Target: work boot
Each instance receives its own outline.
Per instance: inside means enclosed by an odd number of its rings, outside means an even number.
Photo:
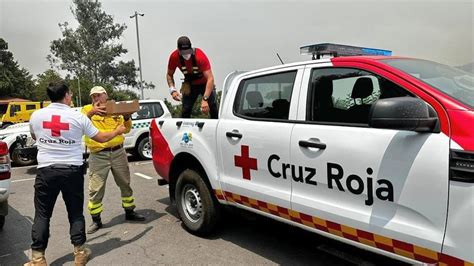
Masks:
[[[32,254],[31,259],[29,262],[24,264],[24,266],[47,266],[47,262],[46,262],[44,254],[45,254],[44,251],[38,250],[32,250]]]
[[[126,220],[135,221],[145,221],[145,217],[137,213],[133,210],[126,210],[126,212],[125,216]]]
[[[102,228],[103,225],[102,224],[100,214],[98,215],[93,215],[92,218],[92,224],[88,227],[87,234],[92,234],[94,233],[101,228]]]
[[[91,250],[83,245],[79,246],[75,246],[74,249],[74,255],[75,259],[74,261],[76,266],[82,266],[86,265],[88,261],[91,254]]]

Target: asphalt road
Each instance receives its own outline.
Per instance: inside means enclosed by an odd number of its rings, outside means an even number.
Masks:
[[[136,199],[137,211],[146,216],[147,221],[139,223],[125,222],[120,200],[120,192],[110,175],[108,180],[102,217],[105,227],[94,234],[88,236],[87,244],[92,248],[93,256],[89,265],[144,265],[167,264],[252,264],[333,265],[401,265],[401,263],[315,234],[250,213],[233,209],[226,211],[219,230],[208,238],[201,238],[190,234],[184,230],[177,216],[175,207],[170,204],[167,188],[157,186],[157,176],[150,161],[132,161],[130,164],[132,176],[132,185]],[[34,216],[33,195],[33,186],[36,166],[13,168],[9,212],[4,229],[0,234],[0,265],[21,265],[28,261],[32,220]],[[52,265],[73,265],[72,245],[69,240],[69,226],[63,199],[58,197],[51,222],[51,235],[46,255],[47,262]],[[92,222],[86,213],[86,227]]]

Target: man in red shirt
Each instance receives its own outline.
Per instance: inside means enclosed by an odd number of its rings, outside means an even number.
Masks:
[[[206,114],[210,112],[211,118],[218,119],[218,110],[216,102],[216,95],[214,81],[210,63],[204,52],[198,48],[192,48],[191,42],[187,36],[178,37],[177,46],[179,48],[172,52],[169,59],[167,75],[167,80],[171,96],[174,100],[183,102],[182,113],[182,118],[190,118],[193,107],[199,95],[202,95],[201,107],[201,111]],[[180,69],[184,76],[184,80],[181,91],[182,95],[175,89],[174,75],[176,68]]]

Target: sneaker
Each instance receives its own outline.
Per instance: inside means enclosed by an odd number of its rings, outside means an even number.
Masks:
[[[125,216],[126,220],[133,221],[145,221],[145,217],[139,214],[132,210],[133,211],[126,211],[126,215]]]
[[[99,229],[103,227],[102,222],[93,221],[91,225],[88,227],[87,234],[92,234],[99,230]]]
[[[74,261],[76,266],[82,266],[86,265],[89,259],[91,254],[91,250],[88,248],[85,247],[81,249],[83,250],[75,250],[74,253],[75,260]]]

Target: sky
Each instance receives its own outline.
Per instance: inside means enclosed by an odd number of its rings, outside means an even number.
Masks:
[[[176,47],[176,39],[183,34],[189,36],[194,46],[202,49],[210,59],[218,90],[220,89],[227,74],[235,70],[252,70],[279,64],[277,52],[285,63],[304,61],[311,58],[299,54],[299,46],[327,42],[392,50],[394,55],[422,58],[454,66],[459,66],[474,62],[474,1],[438,1],[432,0],[418,1],[400,0],[396,1],[384,0],[363,1],[337,0],[327,1],[313,0],[309,1],[231,0],[207,1],[183,0],[166,1],[160,0],[102,0],[102,8],[113,16],[116,23],[124,23],[127,27],[121,40],[128,53],[121,58],[126,61],[134,59],[138,67],[138,56],[135,20],[129,17],[136,11],[146,14],[139,18],[139,29],[143,79],[156,85],[155,90],[145,90],[145,98],[161,99],[169,96],[165,77],[169,55]],[[71,12],[72,1],[60,0],[0,0],[0,37],[5,39],[19,64],[35,76],[50,68],[46,57],[50,52],[50,42],[62,37],[58,24],[66,21],[74,28],[78,25]],[[175,80],[178,84],[181,75],[175,75]]]

